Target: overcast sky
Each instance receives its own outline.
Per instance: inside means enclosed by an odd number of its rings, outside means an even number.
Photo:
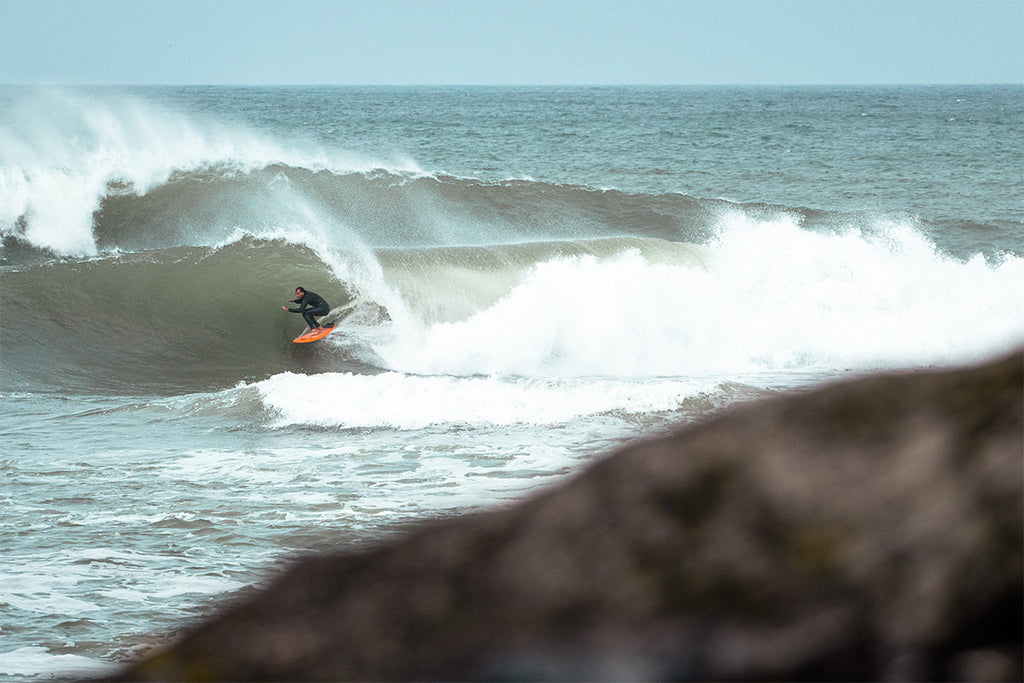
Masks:
[[[1024,0],[176,0],[0,0],[0,82],[58,84],[537,84],[867,84],[890,83],[1024,83]]]

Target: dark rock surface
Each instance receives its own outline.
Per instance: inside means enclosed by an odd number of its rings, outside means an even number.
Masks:
[[[742,406],[671,435],[626,446],[557,488],[518,505],[439,523],[363,553],[305,559],[257,595],[200,626],[174,645],[138,663],[122,676],[127,680],[510,680],[766,680],[1021,680],[1024,611],[1024,352],[977,368],[871,376]]]

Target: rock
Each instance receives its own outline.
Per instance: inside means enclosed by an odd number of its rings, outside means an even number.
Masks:
[[[166,650],[134,664],[119,680],[600,680],[1021,679],[1024,605],[1024,351],[980,367],[871,376],[737,407],[670,435],[627,445],[558,487],[517,505],[434,524],[366,552],[305,559],[250,599],[203,624]]]

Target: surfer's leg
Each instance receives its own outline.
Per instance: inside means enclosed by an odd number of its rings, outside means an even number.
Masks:
[[[330,308],[327,306],[323,306],[313,311],[313,314],[318,317],[322,317],[327,316],[330,312]],[[321,327],[318,321],[316,324],[317,327]]]
[[[302,313],[310,329],[314,329],[320,326],[316,319],[317,316],[326,316],[331,310],[327,307],[320,306],[322,307],[312,308],[307,310]]]

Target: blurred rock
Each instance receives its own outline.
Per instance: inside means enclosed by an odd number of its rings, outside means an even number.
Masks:
[[[201,625],[173,646],[134,665],[122,680],[649,680],[1021,680],[1024,603],[1024,352],[979,368],[871,376],[738,407],[666,437],[634,443],[603,459],[559,487],[521,504],[433,525],[367,552],[305,559],[256,596]]]

